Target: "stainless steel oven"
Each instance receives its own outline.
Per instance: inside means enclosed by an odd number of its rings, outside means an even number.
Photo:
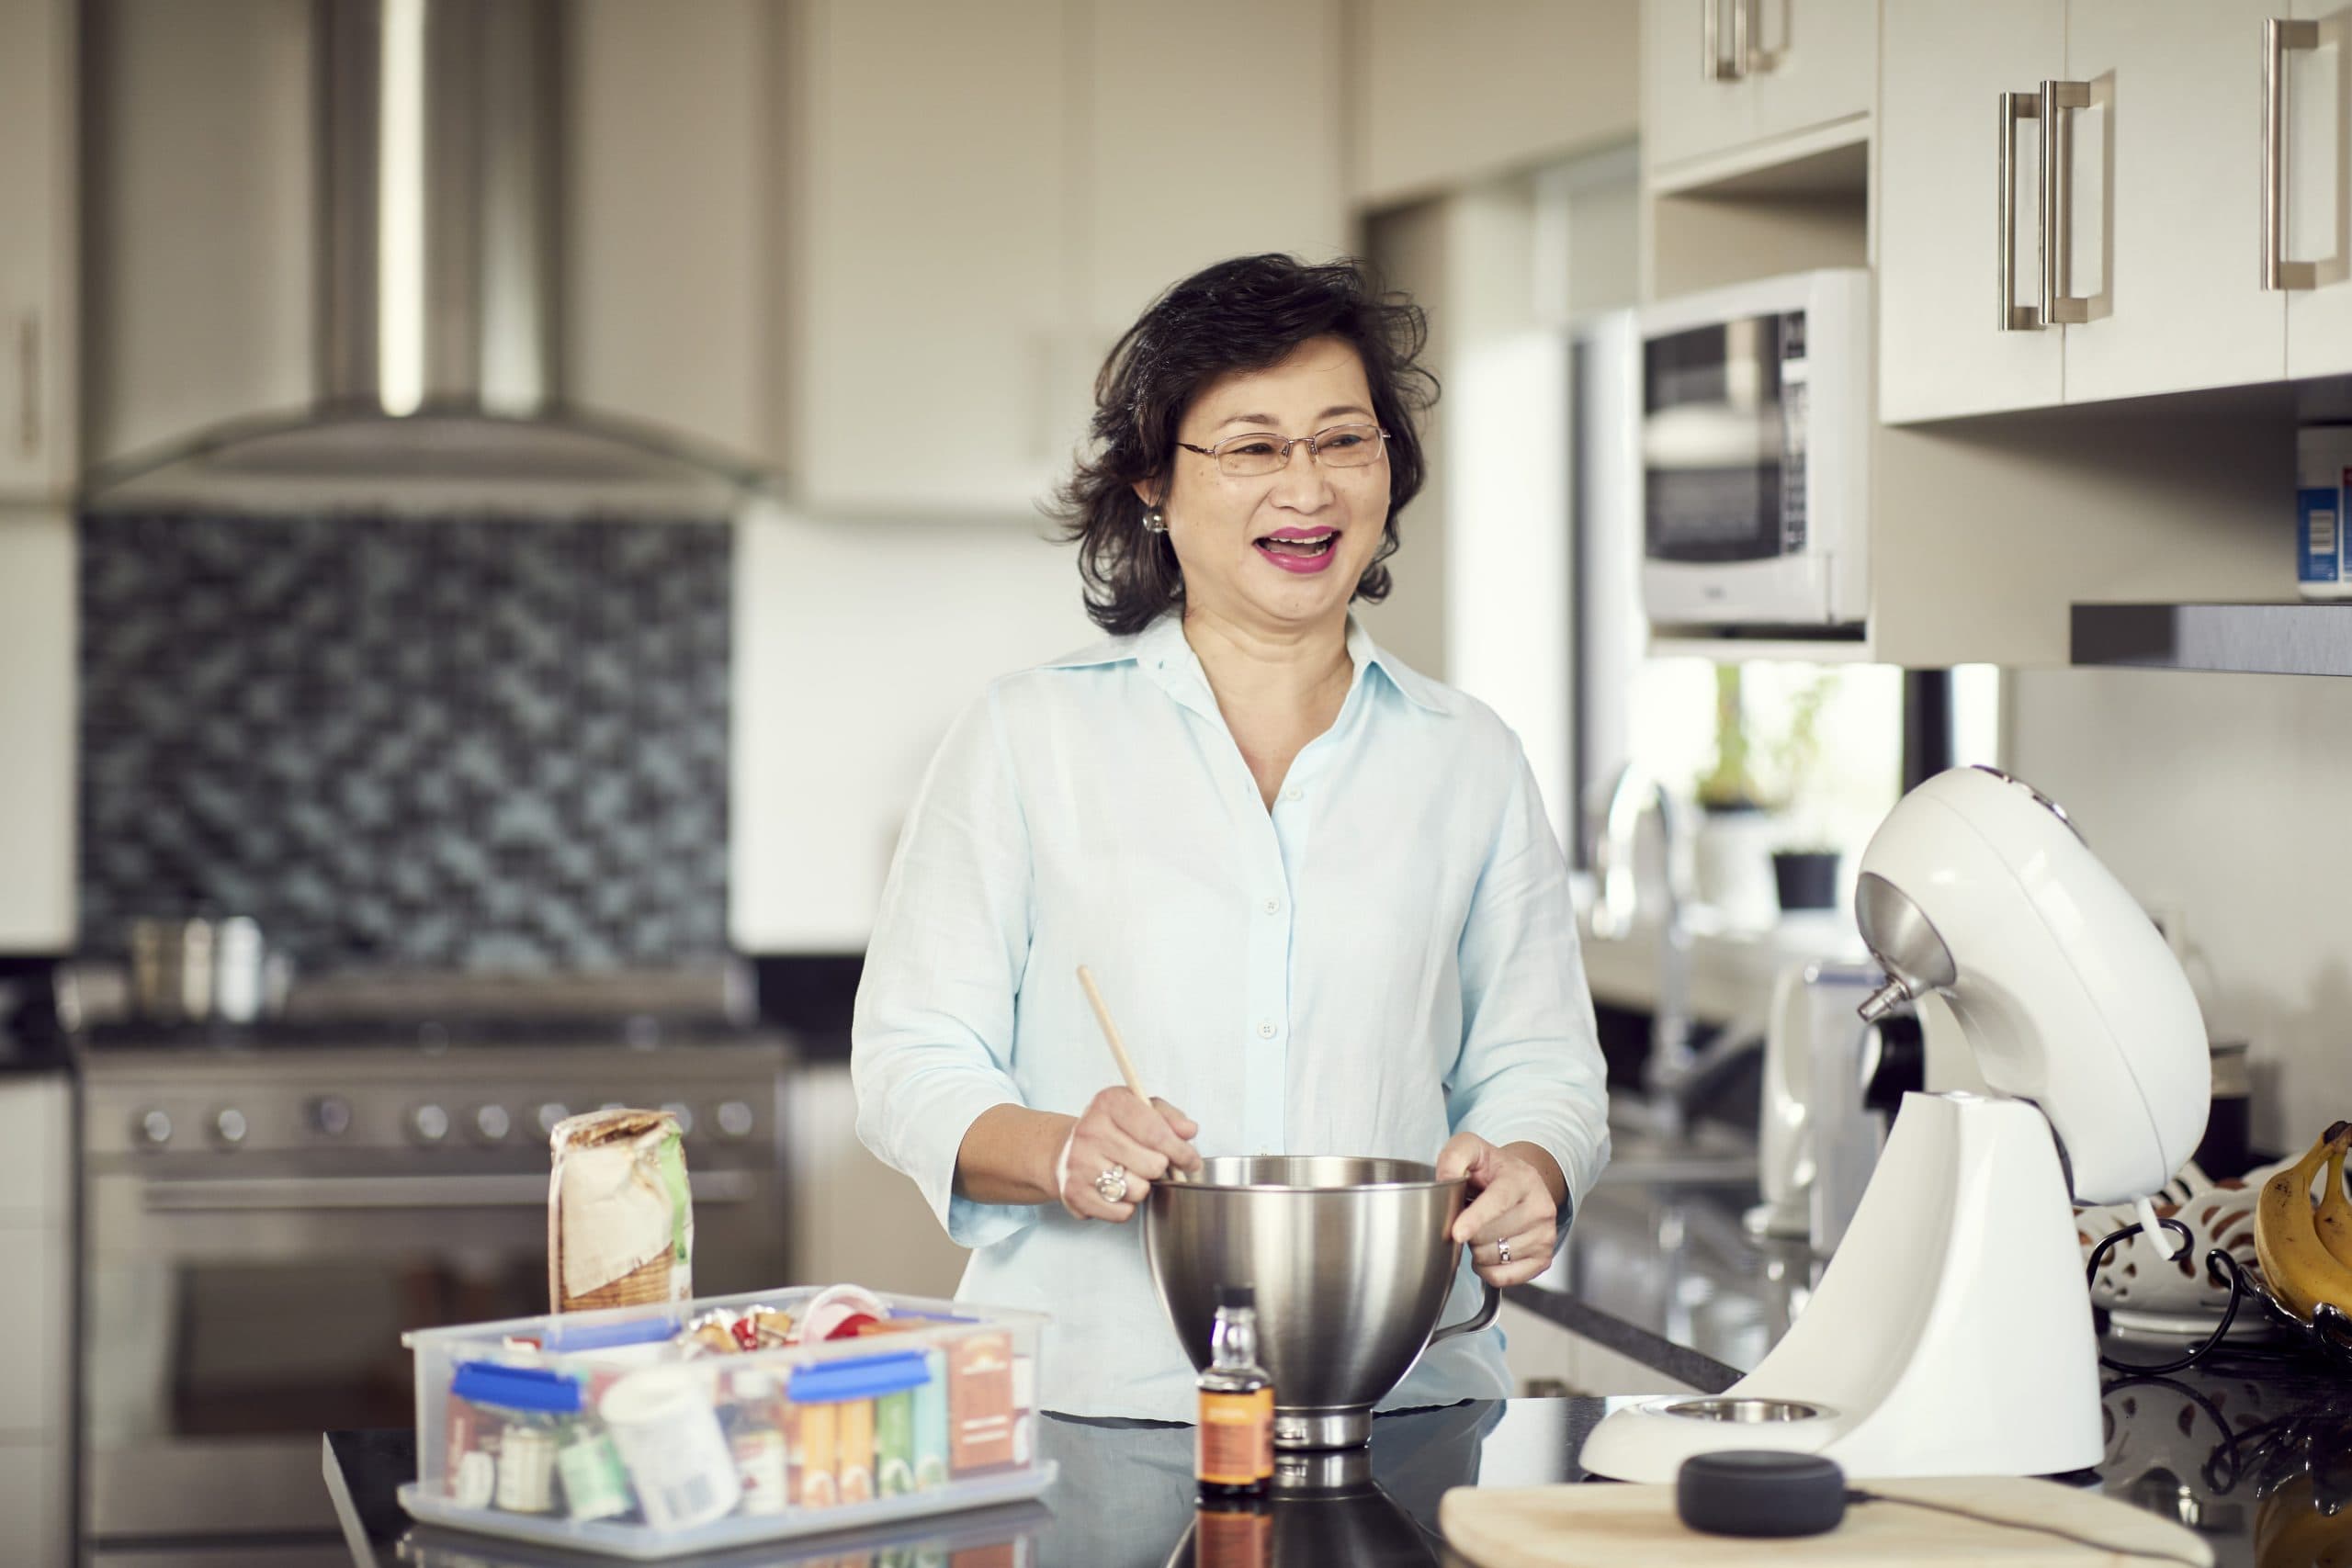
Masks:
[[[513,1031],[433,1023],[364,1045],[339,1041],[348,1029],[281,1027],[265,1045],[85,1050],[81,1537],[86,1560],[114,1565],[345,1562],[321,1477],[320,1434],[324,1428],[408,1426],[414,1415],[402,1330],[546,1311],[547,1129],[567,1113],[611,1103],[672,1107],[684,1122],[696,1224],[695,1289],[705,1294],[783,1283],[788,1257],[778,1145],[789,1051],[783,1040],[741,1032],[639,1048],[616,1043],[469,1043]],[[615,1021],[608,1038],[644,1030]]]

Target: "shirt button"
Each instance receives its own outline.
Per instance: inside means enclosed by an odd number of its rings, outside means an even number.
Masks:
[[[1263,911],[1270,916],[1279,914],[1282,907],[1280,897],[1270,897],[1263,901]]]
[[[1297,786],[1290,786],[1284,790],[1283,798],[1286,801],[1295,803],[1303,798],[1303,790]]]
[[[1276,1025],[1270,1020],[1260,1021],[1257,1030],[1259,1036],[1263,1039],[1271,1039],[1274,1037],[1276,1031]]]

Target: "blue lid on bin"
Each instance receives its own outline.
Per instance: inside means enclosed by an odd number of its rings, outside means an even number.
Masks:
[[[789,1401],[801,1404],[831,1403],[877,1397],[919,1387],[929,1381],[926,1351],[908,1351],[794,1367],[786,1391]]]
[[[459,1365],[452,1383],[451,1394],[472,1403],[515,1410],[558,1414],[574,1414],[583,1407],[581,1384],[566,1373],[546,1369],[512,1366],[488,1361],[471,1361]]]

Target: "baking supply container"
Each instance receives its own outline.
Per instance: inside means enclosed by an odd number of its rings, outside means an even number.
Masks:
[[[917,1298],[872,1296],[879,1319],[846,1338],[728,1353],[708,1348],[692,1331],[717,1314],[741,1320],[760,1306],[803,1323],[820,1292],[805,1288],[695,1302],[667,1302],[410,1333],[417,1389],[418,1481],[400,1490],[403,1508],[424,1522],[637,1561],[699,1553],[1034,1497],[1052,1483],[1056,1467],[1036,1458],[1035,1367],[1044,1316]]]
[[[552,1128],[548,1227],[549,1301],[555,1313],[687,1300],[691,1295],[692,1207],[684,1158],[682,1128],[666,1111],[616,1109],[571,1117]]]
[[[2344,536],[2347,475],[2352,475],[2352,425],[2307,425],[2297,431],[2297,505],[2298,588],[2305,598],[2327,600],[2352,598],[2352,552],[2347,552]]]

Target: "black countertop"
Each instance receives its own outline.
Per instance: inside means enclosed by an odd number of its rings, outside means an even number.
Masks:
[[[2212,1543],[2220,1568],[2308,1568],[2352,1559],[2352,1376],[2324,1363],[2240,1359],[2169,1380],[2110,1376],[2104,1395],[2108,1451],[2098,1469],[2068,1479],[2188,1524]],[[946,1554],[996,1545],[1005,1554],[973,1560],[1047,1568],[1154,1568],[1193,1562],[1192,1431],[1186,1428],[1046,1419],[1041,1450],[1061,1471],[1040,1504],[942,1517],[861,1536],[839,1536],[688,1560],[698,1568],[782,1568],[794,1563],[881,1565],[900,1560],[887,1554],[926,1544]],[[1458,1564],[1438,1533],[1439,1499],[1454,1485],[1516,1486],[1587,1480],[1576,1461],[1585,1438],[1616,1401],[1566,1398],[1482,1403],[1380,1417],[1363,1473],[1326,1490],[1282,1492],[1271,1506],[1272,1561],[1285,1564]],[[358,1568],[402,1562],[442,1568],[503,1568],[584,1560],[409,1524],[394,1499],[398,1484],[414,1477],[414,1447],[408,1432],[328,1434],[325,1470]]]

